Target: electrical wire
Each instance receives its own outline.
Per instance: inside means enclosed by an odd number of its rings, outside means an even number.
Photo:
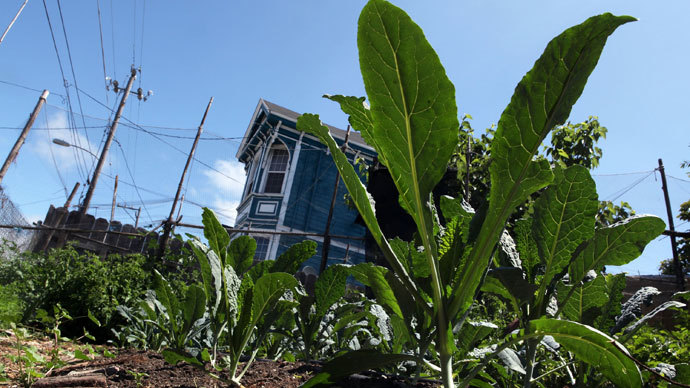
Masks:
[[[115,62],[115,58],[117,58],[115,52],[115,38],[114,25],[115,27],[114,19],[113,0],[110,0],[110,6],[111,28],[111,43],[112,55],[113,67],[112,65],[114,79],[117,79],[117,75]]]
[[[63,187],[65,195],[65,198],[68,198],[68,193],[66,185],[64,180],[61,174],[55,159],[54,153],[52,148],[52,144],[53,143],[49,144],[49,149],[52,161],[55,167],[59,180]],[[53,139],[52,138],[52,134],[51,134],[46,110],[43,113],[45,121],[46,127],[48,131],[49,138]]]
[[[596,177],[620,176],[633,175],[637,175],[654,172],[656,169],[652,170],[651,170],[632,172],[619,173],[605,174],[591,174],[591,176]]]
[[[100,5],[100,0],[97,0],[97,11],[99,30],[100,44],[101,50],[102,62],[105,91],[106,100],[106,104],[109,104],[108,89],[107,74],[106,67],[106,63],[104,51],[103,34],[102,25],[102,21]]]
[[[143,204],[143,200],[139,191],[137,188],[135,180],[131,170],[128,163],[124,150],[119,142],[115,139],[114,139],[116,144],[117,144],[123,156],[123,159],[130,178],[134,184],[135,190],[139,199]],[[145,205],[142,204],[146,213],[149,218],[150,222],[152,219],[149,212]]]
[[[40,93],[44,92],[41,90],[22,85],[12,82],[8,81],[0,80],[0,83],[5,84],[12,86]],[[57,93],[51,91],[50,94],[55,95],[65,98],[65,96],[61,94]]]
[[[140,130],[150,135],[166,145],[184,155],[188,155],[188,152],[182,150],[170,143],[166,141],[156,134],[144,128],[123,115],[121,118],[128,122],[132,126],[136,129]],[[237,183],[243,184],[239,180],[224,173],[206,163],[195,157],[193,159],[202,165],[208,168]],[[83,93],[93,100],[107,109],[111,109],[92,96],[85,92],[81,91]]]
[[[682,179],[683,178],[678,178],[667,174],[666,176],[672,179],[686,183],[690,183],[690,180]]]
[[[613,197],[613,198],[609,200],[613,202],[615,201],[623,195],[638,185],[643,181],[652,175],[656,170],[652,170],[651,172],[641,178],[640,178],[631,184],[608,196],[606,197],[609,198]]]
[[[76,125],[74,118],[70,95],[69,90],[68,82],[65,76],[64,70],[57,45],[54,32],[50,18],[46,2],[47,1],[43,0],[44,9],[49,27],[53,44],[58,62],[61,75],[63,80],[63,84],[66,92],[66,98],[69,109],[72,125]],[[76,152],[72,155],[74,155],[77,167],[78,172],[82,177],[86,176],[85,172],[81,170],[81,167],[79,163],[79,159]],[[72,136],[74,142],[75,135],[73,130]],[[83,160],[84,166],[86,166],[86,162]]]
[[[83,109],[79,92],[78,83],[76,75],[74,68],[69,42],[66,31],[66,26],[64,21],[63,14],[61,7],[61,0],[57,0],[57,2],[61,23],[64,37],[68,55],[69,62],[76,92],[79,107],[83,126],[85,127],[86,125],[84,118]],[[88,150],[91,151],[90,146],[90,142],[88,136],[88,132],[84,131],[86,137]],[[78,144],[80,146],[82,145]]]

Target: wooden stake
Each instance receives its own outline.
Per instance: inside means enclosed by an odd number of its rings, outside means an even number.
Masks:
[[[10,152],[3,165],[0,169],[0,183],[1,183],[11,164],[16,158],[19,150],[25,141],[29,131],[33,124],[47,98],[49,94],[49,90],[44,90],[41,95],[36,105],[29,118],[20,135]]]
[[[336,179],[330,205],[326,226],[324,233],[324,239],[322,249],[322,257],[320,265],[319,274],[323,272],[327,266],[327,261],[329,253],[331,240],[330,229],[330,224],[331,226],[333,216],[335,203],[337,198],[338,186],[339,188],[340,175],[339,170],[336,175]],[[344,143],[341,147],[341,151],[345,152],[349,139],[350,132],[351,130],[350,125],[348,125]]]
[[[116,198],[118,186],[118,174],[117,176],[116,174],[115,179],[112,204],[111,209],[110,223],[112,223],[114,219],[114,216],[116,204]]]
[[[194,141],[181,176],[176,193],[168,219],[165,222],[163,234],[160,242],[157,256],[160,260],[163,256],[168,242],[172,227],[174,214],[178,200],[179,200],[185,177],[190,164],[193,157],[200,137],[203,130],[203,126],[208,113],[213,101],[213,97],[211,97],[205,111],[200,124]]]

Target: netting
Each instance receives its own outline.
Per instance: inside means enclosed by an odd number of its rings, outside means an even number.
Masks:
[[[0,228],[0,242],[8,241],[14,243],[20,251],[30,250],[32,241],[35,232],[31,230],[22,229],[21,226],[31,226],[19,210],[5,193],[3,188],[0,186],[0,224],[5,225],[15,225],[18,227],[12,228]]]

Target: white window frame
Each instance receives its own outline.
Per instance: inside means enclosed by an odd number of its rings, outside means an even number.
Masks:
[[[263,174],[261,188],[261,193],[270,194],[283,194],[286,184],[287,178],[290,168],[291,157],[289,148],[281,141],[277,139],[271,146],[263,167]],[[271,164],[274,154],[274,150],[284,150],[287,154],[287,160],[285,164],[285,170],[281,171],[270,171]],[[266,186],[268,182],[268,177],[270,173],[283,173],[283,178],[281,183],[280,192],[266,192]]]

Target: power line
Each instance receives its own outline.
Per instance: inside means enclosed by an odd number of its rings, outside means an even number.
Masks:
[[[667,174],[667,177],[671,178],[675,180],[687,183],[690,183],[690,180],[688,180],[671,176]]]
[[[64,70],[57,45],[54,32],[47,7],[46,1],[43,0],[43,3],[46,16],[57,59],[64,86],[66,93],[66,98],[69,109],[71,116],[72,125],[76,125],[74,118],[70,95],[69,92],[68,82],[65,76]],[[74,155],[77,167],[78,172],[82,177],[86,175],[79,164],[79,159],[76,152],[72,155]],[[74,141],[76,137],[73,132],[72,136]],[[84,160],[84,166],[86,165]]]
[[[128,163],[125,152],[121,145],[117,139],[114,139],[116,144],[117,144],[123,156],[123,159],[130,178],[134,184],[135,190],[140,201],[142,201],[142,205],[150,221],[151,221],[151,217],[149,212],[145,205],[143,204],[143,200],[139,191],[137,188],[134,177]]]
[[[55,167],[59,180],[63,187],[65,194],[66,199],[68,196],[68,191],[66,185],[58,167],[55,158],[52,147],[52,143],[50,144],[49,145],[49,149],[51,156],[52,161]],[[49,137],[52,138],[52,137],[47,116],[47,112],[44,111],[44,117]]]
[[[71,51],[66,31],[66,28],[61,7],[61,1],[57,0],[57,2],[60,18],[67,51],[75,88],[82,121],[83,126],[86,126],[84,119],[83,109],[80,97],[79,92],[78,84],[71,54]],[[90,142],[88,136],[88,132],[84,131],[87,141],[87,147],[89,147],[89,151],[91,151],[90,146]]]
[[[170,143],[161,138],[160,136],[146,129],[124,116],[121,118],[130,123],[130,125],[148,134],[182,154],[187,155],[188,153],[182,150]],[[224,173],[204,162],[200,160],[196,157],[192,158],[194,160],[213,171],[214,171],[229,179],[238,183],[243,183],[238,180]],[[83,93],[93,100],[107,109],[111,109],[92,96],[85,92],[81,91]]]
[[[31,91],[40,93],[44,90],[41,90],[22,85],[12,82],[8,81],[0,80],[0,83],[6,84],[12,86],[13,86]],[[51,95],[56,95],[65,98],[65,96],[61,94],[51,91]]]
[[[115,54],[115,35],[114,28],[115,24],[114,21],[113,0],[110,0],[110,6],[111,28],[111,45],[112,51],[113,71],[114,79],[117,79],[116,67],[115,62],[116,55]]]
[[[615,201],[623,195],[639,184],[653,174],[656,170],[653,170],[646,175],[640,178],[628,186],[627,186],[616,192],[606,197],[609,197],[607,198],[614,197],[609,201]]]
[[[634,175],[638,175],[653,172],[656,170],[645,170],[647,171],[628,172],[622,173],[602,174],[591,174],[591,176],[607,177],[608,176],[619,176]]]
[[[106,103],[109,104],[108,91],[107,75],[106,68],[106,63],[104,51],[103,37],[102,24],[102,20],[100,6],[100,0],[97,0],[97,12],[99,29],[100,43],[102,59],[103,73],[105,88]]]

